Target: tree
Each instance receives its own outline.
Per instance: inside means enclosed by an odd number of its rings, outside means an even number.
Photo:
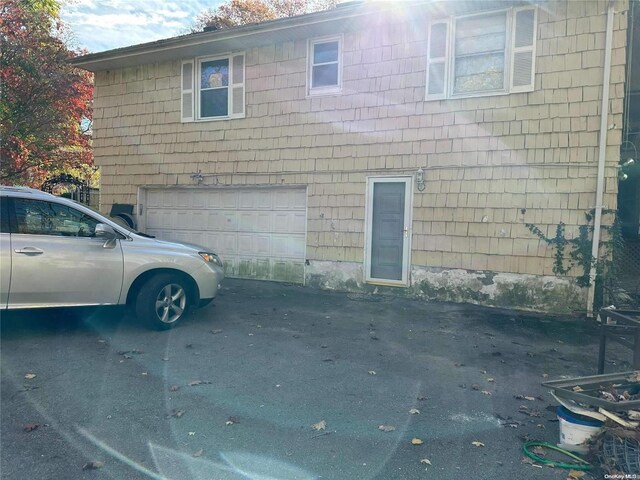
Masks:
[[[279,18],[295,16],[318,11],[327,10],[335,7],[337,0],[229,0],[214,9],[208,9],[200,13],[191,29],[193,33],[202,31],[207,28],[219,29],[230,28],[237,26],[262,22]]]
[[[62,39],[67,31],[58,17],[59,4],[54,0],[0,0],[0,80],[2,87],[0,98],[0,181],[5,184],[22,184],[37,186],[51,173],[55,173],[92,164],[93,157],[87,129],[91,119],[91,102],[93,91],[91,74],[73,67],[67,61],[78,53],[70,50]]]

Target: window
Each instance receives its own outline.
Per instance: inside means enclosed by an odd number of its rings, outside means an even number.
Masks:
[[[533,91],[534,84],[536,26],[536,8],[520,8],[439,20],[432,22],[429,29],[426,100],[448,98],[460,96],[488,95],[514,92]]]
[[[308,84],[309,86],[308,90],[310,95],[339,93],[341,88],[341,59],[342,53],[341,48],[342,42],[340,37],[334,37],[310,41],[308,54],[309,62],[308,70],[309,74]]]
[[[235,54],[226,56],[201,58],[182,62],[182,99],[181,103],[182,121],[207,120],[237,118],[243,118],[245,114],[244,61],[244,54]]]
[[[17,225],[17,233],[22,234],[42,235],[88,237],[95,237],[95,226],[100,222],[82,212],[64,205],[44,201],[17,198],[13,199]]]

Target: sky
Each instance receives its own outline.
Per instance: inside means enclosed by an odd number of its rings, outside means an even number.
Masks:
[[[173,37],[188,33],[190,27],[199,13],[208,8],[214,8],[222,0],[66,0],[63,4],[61,15],[62,19],[70,28],[73,34],[73,39],[71,47],[87,49],[92,53]]]

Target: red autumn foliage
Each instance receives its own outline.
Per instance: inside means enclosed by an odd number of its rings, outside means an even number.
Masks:
[[[91,74],[71,66],[67,61],[77,54],[70,50],[62,39],[65,32],[65,26],[47,9],[30,8],[35,3],[22,0],[0,0],[0,82],[2,86],[0,101],[0,124],[1,144],[0,181],[4,184],[20,184],[39,186],[50,173],[93,163],[90,135],[84,131],[90,123],[93,86]]]

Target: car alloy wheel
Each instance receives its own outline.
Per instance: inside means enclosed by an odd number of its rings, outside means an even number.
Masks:
[[[168,324],[172,323],[178,320],[183,314],[186,306],[187,298],[186,292],[181,285],[172,283],[165,286],[160,291],[157,296],[155,306],[155,311],[158,318],[161,322]]]

